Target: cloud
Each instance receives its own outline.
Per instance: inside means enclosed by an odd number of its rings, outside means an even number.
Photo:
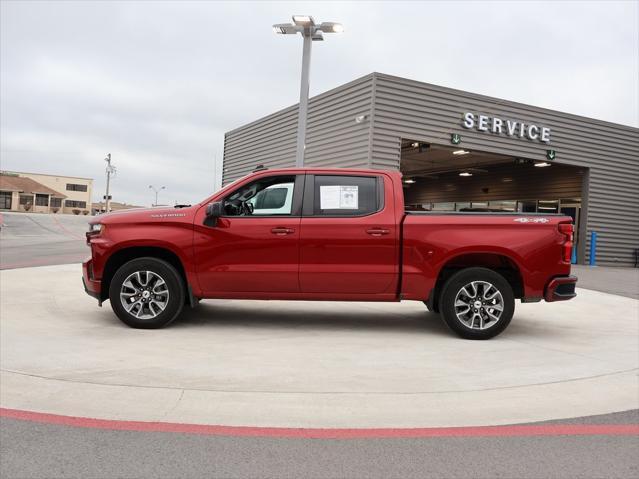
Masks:
[[[104,189],[104,155],[111,153],[119,172],[113,183],[114,199],[148,205],[154,199],[147,185],[165,185],[160,201],[196,202],[208,196],[217,184],[215,158],[222,159],[223,133],[298,101],[301,39],[273,35],[270,25],[289,20],[291,13],[309,13],[321,20],[343,21],[347,31],[342,35],[327,35],[325,42],[314,45],[311,72],[311,94],[316,94],[374,71],[378,71],[601,119],[638,126],[638,35],[636,2],[587,2],[576,9],[573,2],[332,2],[314,3],[274,2],[5,2],[1,2],[0,84],[0,135],[2,168],[96,178],[96,200]]]

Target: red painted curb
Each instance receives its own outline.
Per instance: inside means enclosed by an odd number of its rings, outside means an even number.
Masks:
[[[168,432],[188,434],[222,436],[293,438],[338,439],[373,438],[417,438],[440,437],[508,437],[535,436],[588,436],[599,435],[632,436],[639,435],[639,424],[568,424],[489,426],[422,428],[340,428],[332,429],[231,426],[189,424],[158,422],[128,421],[97,419],[50,414],[4,408],[0,408],[0,417],[42,423],[84,428],[127,431],[154,432]]]

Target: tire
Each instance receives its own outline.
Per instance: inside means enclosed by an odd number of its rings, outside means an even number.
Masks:
[[[179,273],[169,262],[149,256],[129,261],[120,267],[112,278],[109,289],[109,297],[112,309],[121,321],[131,327],[142,329],[155,329],[164,327],[176,319],[181,312],[185,301],[185,292],[184,283]]]
[[[438,308],[434,306],[428,301],[425,301],[423,302],[426,307],[426,309],[430,312],[435,314],[439,314],[440,312]]]
[[[509,324],[514,313],[514,296],[512,288],[503,276],[489,269],[478,267],[472,267],[460,271],[453,275],[445,284],[441,295],[439,305],[442,316],[449,328],[462,338],[483,340],[492,338],[504,331]]]

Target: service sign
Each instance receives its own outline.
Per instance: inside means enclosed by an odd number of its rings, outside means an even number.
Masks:
[[[515,120],[505,119],[469,112],[465,112],[463,116],[462,126],[467,129],[475,129],[481,132],[489,132],[495,134],[510,136],[550,144],[551,132],[550,128],[531,123]]]

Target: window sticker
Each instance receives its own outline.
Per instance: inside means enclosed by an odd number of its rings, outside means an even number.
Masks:
[[[320,186],[320,209],[324,210],[329,209],[358,209],[358,186],[334,185],[327,186]]]

